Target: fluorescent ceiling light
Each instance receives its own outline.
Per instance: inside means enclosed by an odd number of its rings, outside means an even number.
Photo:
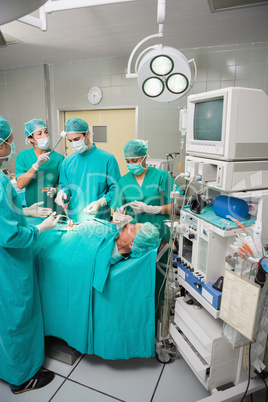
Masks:
[[[225,11],[240,8],[250,7],[254,6],[267,5],[268,1],[266,0],[208,0],[208,3],[210,8],[212,12]]]

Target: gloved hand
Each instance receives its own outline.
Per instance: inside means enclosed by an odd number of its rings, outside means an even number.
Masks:
[[[60,206],[62,206],[64,209],[66,205],[65,206],[64,200],[67,200],[67,194],[63,191],[65,190],[60,190],[57,195],[54,201]]]
[[[60,215],[56,216],[55,217],[56,213],[57,212],[53,212],[49,217],[44,220],[41,224],[35,226],[38,228],[39,234],[45,231],[47,231],[55,228],[56,225],[60,217]]]
[[[41,205],[45,202],[43,201],[41,202],[35,203],[30,206],[31,207],[23,208],[23,209],[25,216],[27,216],[39,218],[43,218],[48,216],[52,213],[52,209],[50,208],[39,207],[39,205]]]
[[[48,191],[47,192],[47,197],[48,195],[51,199],[57,192],[57,189],[54,187],[50,187]]]
[[[116,224],[118,230],[124,226],[128,223],[132,221],[134,219],[129,215],[122,214],[120,213],[116,212],[113,214],[113,218],[112,223]]]
[[[86,212],[91,215],[94,214],[96,214],[100,208],[108,204],[105,198],[103,197],[99,199],[99,200],[91,202],[83,211]]]
[[[49,155],[48,157],[49,153],[42,153],[38,158],[36,162],[32,165],[32,169],[33,168],[37,171],[41,165],[42,165],[49,160],[50,160]]]
[[[139,213],[156,214],[160,214],[161,212],[161,206],[156,206],[148,205],[143,202],[142,202],[135,201],[130,203],[130,207],[132,208],[135,213]]]

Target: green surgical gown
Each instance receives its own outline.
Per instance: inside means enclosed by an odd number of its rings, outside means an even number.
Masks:
[[[0,171],[0,279],[0,378],[12,384],[19,385],[31,378],[42,366],[44,359],[44,333],[39,291],[33,260],[32,244],[38,233],[36,226],[27,225],[18,195],[6,176]]]
[[[127,203],[134,201],[138,201],[146,203],[148,205],[163,205],[170,204],[172,201],[170,197],[170,193],[173,189],[174,181],[170,174],[165,171],[151,167],[149,167],[146,173],[141,188],[134,176],[130,171],[119,180],[112,202],[111,207],[115,209]],[[163,215],[157,214],[156,215],[143,213],[139,214],[135,214],[131,207],[126,207],[126,214],[131,215],[134,219],[132,223],[142,223],[149,222],[155,225],[159,229],[161,237],[165,237],[168,241],[169,237],[169,229],[163,222],[169,218],[168,214]],[[177,189],[182,194],[181,190],[177,185]]]
[[[147,204],[148,205],[165,205],[171,203],[170,192],[173,190],[174,180],[168,172],[158,169],[149,166],[141,187],[136,180],[134,175],[130,172],[125,175],[119,180],[114,197],[112,201],[111,207],[115,209],[125,204],[136,200]],[[140,223],[149,222],[155,225],[159,229],[161,238],[165,237],[168,242],[171,234],[168,226],[164,224],[164,220],[168,220],[170,218],[168,214],[163,215],[159,214],[148,214],[144,213],[138,214],[134,213],[131,207],[126,207],[126,214],[131,215],[133,219],[132,223]],[[162,287],[163,277],[156,269],[156,282],[155,301],[157,307],[158,305],[158,296],[161,301],[164,297],[164,287]],[[161,259],[161,263],[167,263],[167,252]],[[176,185],[176,190],[183,194],[182,190]],[[156,320],[158,316],[158,309],[156,315]]]
[[[62,189],[67,193],[68,199],[71,198],[68,207],[68,213],[70,218],[75,222],[82,222],[89,219],[89,215],[82,210],[92,202],[104,197],[106,198],[107,206],[100,209],[96,217],[110,221],[110,204],[115,190],[116,184],[120,178],[120,173],[117,161],[113,155],[103,150],[99,149],[94,145],[88,151],[81,153],[73,153],[65,159],[62,165],[60,173],[59,186],[58,190]]]
[[[54,150],[50,155],[50,160],[40,166],[39,170],[36,172],[35,176],[27,186],[26,185],[25,192],[27,206],[31,206],[33,204],[37,202],[44,201],[43,206],[53,208],[52,200],[47,198],[46,192],[44,192],[40,189],[47,187],[56,187],[58,183],[60,168],[64,157],[56,152]],[[22,151],[17,155],[15,167],[16,173],[17,178],[27,172],[37,160],[37,157],[33,149],[34,148]]]

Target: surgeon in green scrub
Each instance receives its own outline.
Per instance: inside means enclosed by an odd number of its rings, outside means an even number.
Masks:
[[[43,387],[53,380],[55,374],[41,368],[44,361],[44,336],[43,321],[39,291],[33,259],[32,244],[40,232],[52,229],[56,226],[58,219],[54,213],[38,225],[28,225],[18,195],[7,176],[0,172],[0,294],[0,378],[9,383],[12,392],[16,394]],[[4,161],[10,161],[15,153],[15,147],[12,130],[9,124],[4,118],[0,116],[0,168]]]
[[[140,223],[149,222],[155,225],[160,233],[160,237],[169,241],[170,233],[169,227],[163,221],[170,219],[170,215],[172,211],[172,201],[169,194],[173,190],[174,180],[169,173],[163,170],[157,169],[146,165],[146,160],[148,153],[148,145],[147,141],[136,139],[127,142],[124,147],[124,155],[129,172],[119,180],[111,206],[113,209],[117,210],[125,204],[130,203],[125,209],[125,213],[133,217],[133,223]],[[158,317],[159,301],[164,298],[164,286],[162,286],[164,279],[157,269],[156,274],[156,289],[155,293],[156,311],[156,321]],[[124,222],[124,215],[115,211],[113,218],[114,223]],[[160,259],[162,263],[167,263],[167,253]],[[183,194],[182,190],[176,185],[176,190]]]
[[[90,140],[89,124],[84,120],[79,118],[71,118],[66,121],[65,125],[66,137],[74,151],[74,153],[66,157],[62,165],[60,173],[58,193],[55,202],[64,208],[68,208],[68,216],[74,223],[83,222],[90,219],[90,215],[94,215],[95,217],[110,221],[110,204],[113,197],[116,185],[121,176],[118,164],[114,156],[106,151],[98,148]]]
[[[35,203],[43,201],[44,202],[43,207],[48,207],[55,210],[55,205],[52,200],[56,193],[60,170],[64,157],[55,151],[50,153],[50,138],[46,124],[40,119],[33,119],[25,123],[26,144],[32,144],[32,149],[22,151],[17,155],[15,168],[18,188],[21,189],[25,188],[25,194],[27,205],[28,207]]]
[[[117,186],[111,206],[115,210],[121,207],[125,204],[130,203],[125,212],[133,217],[133,222],[140,223],[149,222],[155,225],[160,232],[160,236],[169,240],[169,228],[164,224],[164,220],[168,220],[172,210],[172,201],[170,197],[170,193],[173,189],[174,181],[170,174],[166,171],[154,168],[146,165],[146,160],[148,153],[148,142],[136,139],[127,142],[124,147],[124,155],[129,172],[120,179]],[[177,190],[182,194],[182,190],[177,186]]]

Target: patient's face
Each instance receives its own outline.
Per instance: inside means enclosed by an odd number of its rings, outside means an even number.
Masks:
[[[136,223],[138,224],[128,224],[121,230],[119,234],[120,240],[124,241],[125,245],[129,246],[134,241],[135,237],[139,230],[142,225],[141,223]]]

